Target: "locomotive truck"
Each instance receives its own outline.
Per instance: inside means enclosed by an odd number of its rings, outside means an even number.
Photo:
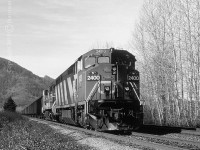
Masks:
[[[100,131],[111,130],[131,130],[140,126],[143,122],[143,112],[140,100],[140,88],[139,82],[140,80],[139,73],[135,68],[135,64],[136,60],[134,55],[125,50],[117,50],[113,48],[108,49],[94,49],[80,56],[69,68],[56,78],[49,88],[43,91],[43,95],[41,100],[42,108],[42,112],[45,118],[51,119],[75,125],[81,126],[85,128],[89,128]]]

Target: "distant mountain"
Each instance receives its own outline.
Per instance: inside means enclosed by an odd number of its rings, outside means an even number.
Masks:
[[[19,108],[23,108],[26,105],[33,101],[37,98],[42,95],[42,90],[48,87],[54,79],[48,76],[46,76],[42,78],[34,74],[30,71],[24,68],[13,62],[6,59],[0,57],[0,107],[3,106],[4,100],[10,96],[12,96],[13,99],[19,107]]]

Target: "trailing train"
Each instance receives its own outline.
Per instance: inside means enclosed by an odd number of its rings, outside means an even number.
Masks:
[[[45,118],[80,126],[85,128],[89,128],[100,131],[113,130],[131,130],[140,126],[143,122],[143,107],[140,101],[140,80],[139,73],[135,68],[135,64],[136,60],[134,55],[125,50],[117,50],[113,48],[108,49],[93,49],[79,57],[71,66],[58,77],[54,81],[49,88],[44,90],[42,97],[41,97],[23,110],[21,114],[30,115],[42,116]]]

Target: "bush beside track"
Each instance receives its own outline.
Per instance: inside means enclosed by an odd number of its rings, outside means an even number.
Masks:
[[[52,149],[58,150],[56,149],[76,150],[80,149],[84,150],[89,149],[89,147],[80,145],[78,145],[76,141],[70,137],[57,133],[51,128],[47,125],[37,123],[26,118],[17,113],[7,112],[0,112],[0,149],[7,150],[15,149],[18,150],[25,150],[23,149],[30,150],[36,150],[40,149],[41,150]]]

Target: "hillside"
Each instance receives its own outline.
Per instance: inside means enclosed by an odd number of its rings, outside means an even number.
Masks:
[[[24,68],[13,62],[6,59],[0,57],[0,107],[3,105],[4,101],[7,97],[11,96],[18,106],[22,108],[23,107],[33,101],[38,97],[42,95],[42,90],[49,86],[53,79],[47,76],[43,78],[42,78],[34,74],[30,71]]]

